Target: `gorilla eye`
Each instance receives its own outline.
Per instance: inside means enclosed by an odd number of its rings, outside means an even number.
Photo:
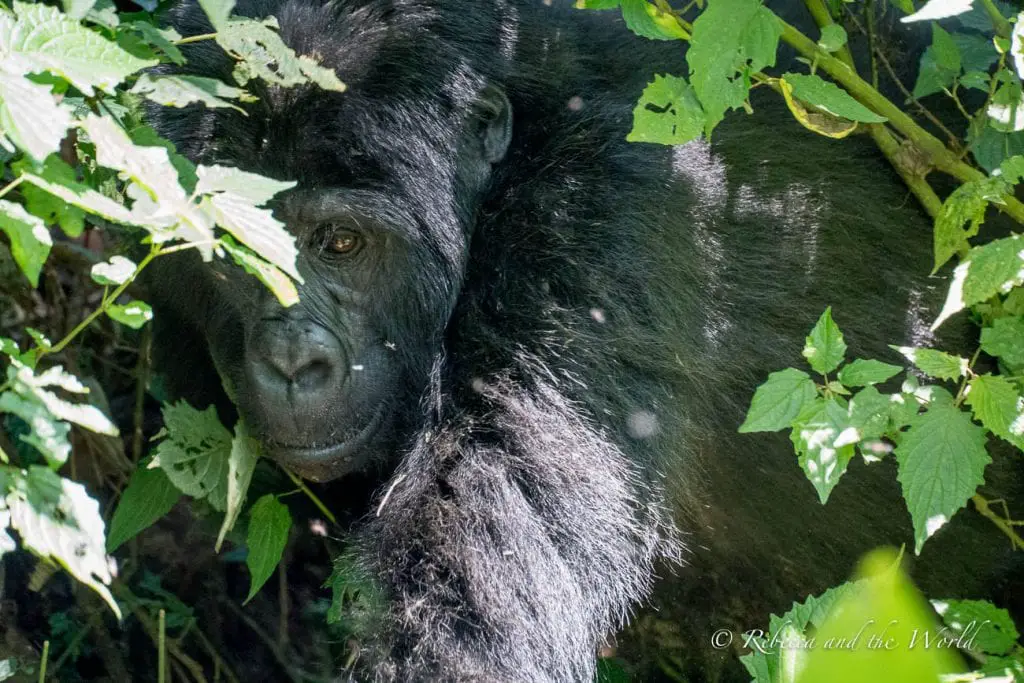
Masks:
[[[319,247],[321,255],[350,256],[355,254],[361,249],[363,242],[361,235],[350,230],[344,229],[329,225],[322,228],[318,231],[314,244]]]

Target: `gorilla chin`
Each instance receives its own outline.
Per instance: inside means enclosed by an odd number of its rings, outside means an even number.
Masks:
[[[365,471],[375,462],[384,459],[394,446],[389,437],[392,410],[382,401],[362,427],[351,430],[340,439],[324,443],[290,444],[277,441],[268,433],[261,437],[265,455],[302,477],[317,482],[325,482],[342,477],[351,473]]]

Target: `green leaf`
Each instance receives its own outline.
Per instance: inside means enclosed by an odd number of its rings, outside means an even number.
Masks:
[[[1015,648],[1020,635],[1008,611],[997,607],[986,601],[980,600],[933,600],[932,605],[956,638],[962,638],[964,642],[970,642],[975,646],[969,649],[976,654],[1007,655]]]
[[[98,408],[89,404],[73,403],[57,396],[47,388],[55,387],[65,392],[83,395],[89,393],[89,389],[74,376],[66,372],[61,365],[53,366],[38,374],[32,369],[13,361],[8,371],[8,379],[11,383],[14,391],[25,397],[39,401],[57,418],[71,422],[96,433],[111,436],[119,436],[118,430]]]
[[[25,208],[32,214],[41,218],[49,225],[58,224],[67,236],[74,238],[81,235],[85,226],[84,218],[85,212],[77,207],[70,205],[46,191],[25,182],[18,188],[25,201]],[[52,153],[45,161],[39,173],[57,182],[75,184],[75,170]],[[10,165],[16,176],[26,172],[33,173],[34,166],[27,157]]]
[[[1024,284],[1024,259],[1021,254],[1024,247],[1018,234],[971,249],[965,260],[954,269],[953,278],[942,310],[932,326],[933,331],[950,317],[964,308],[986,300],[1001,292],[1008,292],[1014,287]]]
[[[976,89],[987,93],[989,89],[991,80],[989,74],[983,71],[969,71],[958,80],[961,87],[972,89]]]
[[[119,255],[114,255],[107,262],[95,264],[91,269],[90,274],[93,281],[101,285],[110,286],[117,286],[129,281],[134,275],[137,267],[135,263],[129,259]]]
[[[1024,367],[1024,316],[1012,316],[997,319],[988,327],[983,328],[981,332],[981,347],[983,351],[1002,360],[1011,367],[1018,368]]]
[[[993,433],[1019,448],[1024,449],[1024,420],[1021,415],[1024,411],[1024,402],[1013,383],[1004,377],[987,374],[973,377],[970,381],[966,401],[971,408],[975,418]]]
[[[831,115],[852,121],[874,123],[886,122],[887,118],[877,115],[836,85],[815,75],[787,73],[782,78],[791,86],[793,96],[803,102]]]
[[[831,307],[828,307],[805,340],[805,346],[802,353],[814,370],[822,374],[835,370],[843,360],[847,347],[842,333],[832,319]]]
[[[628,28],[639,36],[654,40],[680,40],[689,37],[672,15],[663,12],[646,0],[619,0],[624,20]]]
[[[280,561],[287,543],[292,521],[288,508],[284,505],[272,494],[267,494],[258,500],[252,507],[247,539],[248,551],[246,562],[251,575],[251,586],[246,602],[252,599],[262,586],[270,577]]]
[[[106,314],[112,319],[133,329],[141,329],[146,323],[152,319],[153,313],[149,304],[137,300],[133,300],[126,304],[112,304],[107,307]]]
[[[848,39],[847,34],[844,28],[838,24],[830,24],[821,29],[821,36],[818,42],[819,47],[830,53],[836,52],[846,44]]]
[[[989,77],[987,72],[998,59],[998,55],[990,38],[978,33],[968,33],[959,31],[952,34],[952,39],[958,50],[961,61],[961,66],[965,73],[960,83],[970,74],[983,74],[987,83]]]
[[[898,566],[893,551],[874,551],[862,562],[858,573],[862,578],[835,604],[826,620],[814,633],[816,647],[808,648],[803,668],[796,674],[795,683],[862,683],[868,682],[937,683],[943,675],[962,670],[958,658],[949,649],[934,646],[940,632],[930,608]],[[926,635],[931,638],[931,648],[921,643]]]
[[[672,76],[656,75],[654,81],[647,85],[633,112],[633,127],[626,139],[631,142],[645,142],[672,145],[682,144],[700,137],[704,127],[704,114],[692,88],[683,78]]]
[[[17,22],[0,24],[0,57],[14,56],[4,61],[8,65],[16,64],[20,73],[47,71],[66,79],[87,96],[93,96],[96,88],[114,95],[115,87],[131,74],[156,64],[155,60],[140,59],[55,8],[39,3],[26,3],[15,1],[13,5],[17,18]]]
[[[934,260],[933,274],[945,263],[956,254],[966,252],[969,247],[968,239],[978,234],[979,229],[985,218],[985,213],[990,202],[1004,203],[1003,197],[1013,188],[1003,177],[995,176],[966,183],[956,188],[945,200],[935,222],[934,231]],[[968,223],[968,227],[964,229],[964,223]]]
[[[105,554],[105,529],[98,502],[92,498],[81,484],[60,477],[45,467],[32,466],[11,478],[6,502],[11,518],[11,527],[18,532],[23,546],[38,556],[56,561],[79,581],[93,589],[104,599],[120,619],[121,613],[108,588],[112,579],[111,572],[112,560]]]
[[[247,19],[233,18],[217,26],[216,40],[221,47],[239,62],[234,71],[234,79],[242,85],[255,78],[261,79],[271,85],[290,87],[312,83],[326,90],[342,92],[346,87],[337,77],[333,70],[322,67],[310,57],[296,55],[272,28],[276,24]]]
[[[175,486],[184,493],[198,499],[205,498],[217,510],[222,511],[226,508],[228,463],[231,451],[232,437],[220,422],[214,407],[210,406],[203,411],[198,411],[182,400],[177,403],[165,405],[163,409],[166,437],[157,445],[151,467],[160,467]]]
[[[42,219],[27,212],[23,206],[4,200],[0,200],[0,231],[6,234],[10,242],[12,256],[22,272],[34,287],[38,286],[41,269],[49,254],[52,244],[52,239]]]
[[[909,347],[892,347],[900,353],[919,370],[930,377],[947,380],[955,380],[965,375],[968,368],[968,359],[932,349]]]
[[[220,30],[226,26],[230,16],[235,6],[235,0],[199,0],[199,4],[215,29]]]
[[[127,486],[122,493],[112,519],[106,543],[107,552],[113,552],[124,543],[137,535],[167,514],[181,497],[181,493],[170,481],[162,470],[142,467],[134,472]]]
[[[0,413],[8,413],[16,415],[30,427],[29,433],[19,435],[20,440],[32,446],[42,454],[50,467],[56,469],[62,466],[67,460],[71,451],[71,445],[69,440],[70,426],[65,422],[56,419],[41,403],[23,398],[13,392],[0,393]]]
[[[262,259],[267,261],[296,280],[302,282],[296,266],[298,252],[294,236],[287,232],[284,224],[274,218],[271,211],[257,207],[267,202],[277,194],[295,186],[296,182],[281,182],[233,168],[221,166],[199,166],[197,170],[198,180],[195,192],[209,196],[204,203],[218,224],[253,251]]]
[[[913,91],[913,97],[919,98],[941,91],[953,85],[954,81],[961,71],[961,61],[959,48],[950,35],[936,23],[932,23],[932,29],[933,35],[931,44],[922,55],[917,79]]]
[[[791,368],[769,374],[768,380],[757,388],[745,421],[739,428],[740,433],[777,431],[788,427],[804,408],[813,402],[816,396],[815,385],[807,373]]]
[[[868,439],[876,439],[882,436],[888,431],[891,411],[891,397],[880,393],[872,386],[867,386],[850,399],[847,411],[848,415],[848,426],[855,428],[858,442]]]
[[[185,63],[185,58],[174,42],[182,39],[181,35],[172,28],[159,28],[147,21],[136,21],[120,25],[122,30],[131,31],[135,33],[148,44],[162,53],[172,62],[179,65]]]
[[[229,236],[220,240],[223,247],[246,272],[257,277],[262,283],[270,289],[283,307],[288,307],[298,302],[298,293],[292,280],[275,266],[264,261],[247,248],[234,242]]]
[[[228,463],[228,471],[226,513],[216,541],[215,548],[218,553],[226,535],[234,526],[241,512],[256,464],[260,456],[260,444],[258,440],[250,436],[245,422],[240,419],[237,424]]]
[[[80,20],[86,16],[96,3],[97,0],[63,0],[62,3],[65,13],[73,19]]]
[[[915,553],[919,554],[925,541],[949,521],[984,482],[984,469],[991,460],[985,449],[986,437],[984,429],[973,424],[968,416],[953,405],[937,404],[916,417],[895,451],[904,498],[911,515],[915,532]]]
[[[60,144],[72,122],[72,115],[70,110],[56,101],[51,92],[51,86],[35,83],[21,76],[0,70],[0,142],[5,135],[18,147],[37,160],[43,160],[50,154],[59,150]]]
[[[51,179],[32,173],[26,173],[21,174],[25,181],[69,204],[112,221],[123,224],[133,224],[134,218],[128,209],[84,184],[66,182],[60,179]]]
[[[882,383],[900,373],[903,369],[902,367],[875,360],[854,359],[855,360],[841,368],[838,374],[838,380],[844,385],[849,387],[864,386]]]
[[[143,74],[129,92],[142,96],[161,105],[181,108],[198,102],[212,108],[231,108],[244,114],[243,109],[223,98],[251,101],[255,99],[243,89],[232,87],[217,79],[186,75],[176,76],[154,76]]]
[[[794,420],[791,440],[799,457],[799,464],[814,487],[822,504],[826,503],[832,490],[846,470],[854,454],[854,445],[860,441],[860,432],[850,422],[847,410],[834,399],[816,401]]]
[[[741,107],[746,99],[748,88],[744,74],[774,65],[778,41],[782,31],[782,24],[775,15],[757,0],[714,0],[694,21],[691,43],[686,55],[691,83],[706,114],[705,132],[708,137],[729,109]]]

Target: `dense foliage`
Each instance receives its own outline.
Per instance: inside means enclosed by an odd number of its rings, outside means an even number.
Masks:
[[[0,229],[8,238],[0,247],[0,288],[7,295],[0,346],[5,373],[0,390],[0,555],[22,547],[40,559],[28,589],[37,590],[59,567],[102,597],[116,616],[133,615],[152,639],[161,681],[169,667],[183,678],[203,680],[203,667],[182,648],[195,616],[146,572],[118,576],[118,564],[137,563],[136,537],[188,495],[199,518],[218,514],[217,552],[227,537],[246,549],[250,601],[273,574],[287,547],[293,515],[280,498],[301,491],[328,521],[334,517],[307,485],[287,471],[292,487],[266,492],[247,505],[247,494],[262,460],[243,422],[226,428],[212,410],[176,403],[163,405],[163,427],[149,449],[143,441],[143,395],[161,396],[145,355],[150,306],[134,297],[136,278],[154,258],[192,248],[206,259],[229,259],[262,281],[285,306],[296,301],[295,241],[265,206],[292,185],[229,167],[193,165],[144,123],[145,106],[234,107],[253,98],[245,86],[255,78],[283,87],[311,84],[339,92],[345,87],[332,72],[291,51],[275,32],[275,21],[234,18],[231,0],[201,1],[216,32],[186,37],[158,26],[158,3],[138,2],[142,12],[118,13],[110,0],[65,0],[62,8],[40,3],[0,4]],[[637,104],[630,141],[676,145],[709,135],[729,111],[748,108],[751,88],[772,88],[804,127],[832,138],[869,133],[934,220],[935,271],[955,262],[946,304],[932,326],[937,329],[953,316],[968,316],[981,327],[979,347],[969,357],[941,349],[900,347],[887,359],[846,358],[841,309],[825,311],[806,339],[803,365],[773,372],[753,397],[743,432],[790,430],[796,460],[824,504],[855,456],[871,462],[893,456],[914,529],[913,552],[969,503],[1022,551],[1021,525],[1004,506],[977,493],[992,457],[1017,457],[1024,444],[1024,254],[1016,235],[987,236],[980,230],[988,210],[999,210],[1024,223],[1024,207],[1013,195],[1024,171],[1024,16],[987,0],[894,2],[906,23],[931,21],[932,36],[901,108],[879,89],[878,70],[890,67],[876,41],[877,8],[871,3],[806,1],[821,33],[807,37],[757,0],[710,0],[673,8],[666,0],[579,0],[581,9],[621,11],[627,27],[645,39],[689,42],[684,61],[689,77],[656,74]],[[979,672],[962,677],[1024,680],[1024,649],[1009,614],[986,603],[933,598],[929,611],[888,557],[872,557],[861,580],[803,600],[749,639],[745,664],[756,681],[877,680],[932,680],[961,666],[948,652],[960,647]],[[917,631],[948,639],[949,648],[907,648],[844,660],[845,648],[806,647],[807,640],[852,632],[868,617],[900,619],[901,638]],[[72,666],[96,620],[75,628],[57,611],[49,621],[58,656],[15,654],[0,661],[0,678]],[[152,67],[184,61],[179,45],[212,40],[237,61],[232,82],[162,73]],[[120,440],[104,390],[130,394],[134,433]],[[863,33],[871,46],[870,75],[860,76],[846,43],[854,30]],[[98,367],[125,362],[115,349],[128,346],[134,354],[128,380],[100,384]],[[800,54],[803,71],[772,74],[782,42]],[[50,322],[55,341],[28,322],[47,318],[56,305],[81,315]],[[947,99],[963,121],[949,125],[926,106]],[[958,183],[942,198],[928,178],[933,170]],[[342,571],[331,581],[338,601],[352,597]],[[61,301],[67,288],[87,291],[74,309]],[[206,643],[200,647],[218,672],[224,661]],[[764,634],[780,635],[789,646],[765,642]],[[969,637],[972,622],[995,625]],[[82,474],[87,467],[106,470],[99,478]],[[93,496],[82,480],[104,489]],[[618,676],[612,662],[601,676]],[[997,440],[1013,450],[990,449]]]

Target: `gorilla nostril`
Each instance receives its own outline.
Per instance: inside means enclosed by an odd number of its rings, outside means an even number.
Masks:
[[[293,385],[302,390],[312,390],[317,388],[326,384],[332,372],[332,365],[325,360],[316,359],[300,369],[290,378]]]
[[[279,349],[277,353],[263,353],[262,362],[273,375],[295,388],[304,391],[314,391],[326,385],[333,374],[335,366],[324,351],[318,347],[294,347],[286,349]]]

